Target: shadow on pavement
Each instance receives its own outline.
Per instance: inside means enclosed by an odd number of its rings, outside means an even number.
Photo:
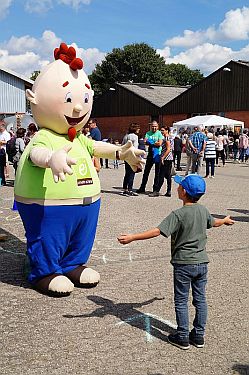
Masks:
[[[249,222],[249,216],[237,216],[231,215],[231,219],[235,221],[242,222]],[[213,217],[218,219],[222,219],[226,216],[217,214],[212,214]]]
[[[161,300],[165,298],[160,298],[156,297],[144,302],[136,303],[117,303],[115,304],[112,300],[98,296],[88,296],[87,298],[91,301],[101,306],[89,314],[75,315],[63,315],[63,317],[70,318],[86,318],[95,317],[102,318],[107,315],[111,315],[115,316],[122,321],[134,327],[144,331],[157,338],[163,341],[167,341],[167,335],[164,333],[175,333],[175,329],[171,327],[162,321],[148,314],[143,313],[136,309],[141,307],[152,303],[157,300]]]
[[[246,365],[240,364],[235,364],[234,366],[233,364],[232,370],[236,371],[238,374],[243,375],[249,375],[249,366],[247,363]]]
[[[17,286],[28,287],[28,283],[25,279],[26,255],[26,244],[17,237],[1,228],[0,233],[7,236],[6,240],[0,242],[0,282]]]

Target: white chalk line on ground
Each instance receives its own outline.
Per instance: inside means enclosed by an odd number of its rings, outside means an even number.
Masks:
[[[120,326],[126,323],[128,323],[137,320],[144,320],[145,329],[146,337],[146,341],[150,343],[153,341],[153,336],[151,333],[151,328],[153,328],[153,324],[151,322],[151,318],[163,323],[172,328],[176,330],[177,328],[177,326],[175,324],[168,320],[166,320],[153,314],[147,313],[141,313],[126,319],[124,321],[116,323],[117,326]]]
[[[94,262],[95,265],[106,264],[104,265],[109,265],[115,263],[117,264],[122,263],[133,262],[154,261],[160,259],[168,259],[170,258],[170,254],[160,256],[148,257],[132,257],[131,253],[129,252],[125,258],[116,258],[112,259],[106,256],[106,254],[99,256],[92,254],[90,258],[91,259],[93,258],[101,260],[101,262]],[[215,251],[217,250],[209,251],[207,252],[209,253],[230,253],[234,251],[239,252],[237,251],[242,251],[249,250],[249,247],[244,247],[242,248],[226,249]],[[0,246],[0,251],[11,254],[17,255],[26,256],[26,254],[12,251],[5,249],[4,248]],[[111,249],[114,250],[116,249]]]

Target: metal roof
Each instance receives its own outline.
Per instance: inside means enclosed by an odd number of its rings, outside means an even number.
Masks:
[[[29,79],[21,74],[13,71],[9,69],[2,67],[0,67],[0,70],[9,74],[22,80],[23,81],[32,85],[34,84],[34,81]]]
[[[145,99],[155,105],[161,107],[191,87],[189,86],[175,86],[155,84],[143,83],[118,83],[116,84],[128,90]]]

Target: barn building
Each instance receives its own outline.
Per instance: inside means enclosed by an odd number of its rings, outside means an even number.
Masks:
[[[27,109],[27,103],[25,93],[25,89],[32,89],[33,81],[27,78],[20,74],[5,68],[0,68],[0,119],[3,119],[4,117],[13,115],[17,113],[22,114],[26,113]]]
[[[247,129],[249,126],[249,62],[239,60],[238,62],[232,60],[198,83],[166,104],[161,108],[161,112],[163,123],[171,125],[174,122],[198,115],[213,114],[242,121]]]
[[[149,130],[149,123],[154,120],[156,120],[160,123],[162,122],[161,107],[188,89],[188,87],[180,87],[142,83],[116,83],[115,86],[94,100],[93,110],[91,116],[97,118],[103,138],[109,137],[120,140],[126,132],[130,123],[135,122],[139,124],[141,128],[141,135]]]
[[[234,61],[232,60],[202,80],[192,87],[175,87],[149,84],[129,83],[118,83],[111,89],[95,100],[94,103],[92,116],[97,118],[104,137],[111,137],[120,139],[127,129],[130,122],[137,122],[141,127],[141,133],[145,133],[148,129],[148,123],[155,119],[161,124],[171,126],[174,122],[198,115],[214,114],[243,121],[246,128],[249,128],[249,61]]]

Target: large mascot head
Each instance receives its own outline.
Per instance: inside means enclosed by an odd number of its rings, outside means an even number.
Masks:
[[[26,93],[27,98],[31,103],[32,112],[35,119],[40,128],[47,128],[59,134],[66,134],[70,135],[74,134],[86,124],[90,116],[93,100],[93,93],[87,76],[83,70],[83,64],[82,60],[76,57],[76,50],[72,47],[68,47],[65,43],[61,43],[60,48],[56,48],[54,52],[55,61],[44,68],[39,75],[34,83],[32,90],[27,90]]]

